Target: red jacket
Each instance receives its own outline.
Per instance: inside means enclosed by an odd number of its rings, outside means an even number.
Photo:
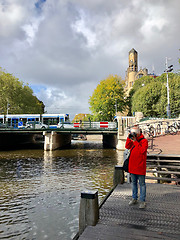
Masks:
[[[140,175],[146,175],[146,163],[147,153],[148,143],[147,138],[146,140],[142,134],[137,138],[137,140],[133,142],[131,139],[127,138],[125,146],[125,148],[130,149],[131,153],[130,152],[129,165],[129,173]],[[142,139],[143,137],[145,139]],[[142,140],[140,141],[141,138]]]

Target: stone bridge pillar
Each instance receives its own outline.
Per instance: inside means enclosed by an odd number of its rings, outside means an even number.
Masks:
[[[44,137],[45,135],[44,144],[44,149],[45,151],[49,151],[53,150],[70,145],[71,141],[71,135],[70,133],[64,134],[58,133],[53,131],[51,132],[43,132]]]

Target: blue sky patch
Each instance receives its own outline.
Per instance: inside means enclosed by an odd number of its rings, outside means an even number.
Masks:
[[[42,4],[47,1],[45,0],[39,0],[35,3],[35,7],[38,9],[41,9]]]
[[[45,90],[48,88],[44,86],[46,85],[34,84],[30,84],[30,86],[35,94],[38,94],[41,90]]]

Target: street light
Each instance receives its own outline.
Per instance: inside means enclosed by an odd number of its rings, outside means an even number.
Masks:
[[[115,100],[115,115],[117,115],[117,100]]]
[[[168,60],[169,60],[166,56],[166,70],[165,70],[167,78],[167,117],[170,118],[171,116],[170,104],[169,91],[169,85],[168,72],[171,72],[173,69],[173,65],[168,66]]]
[[[7,109],[6,120],[6,124],[8,124],[8,112],[10,105],[8,101],[7,102]]]

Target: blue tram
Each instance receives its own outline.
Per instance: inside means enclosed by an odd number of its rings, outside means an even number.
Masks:
[[[6,125],[15,128],[23,128],[25,127],[27,122],[40,122],[47,125],[50,128],[57,128],[58,123],[70,122],[69,121],[69,114],[9,114],[7,115],[0,115],[0,123],[6,123]]]

